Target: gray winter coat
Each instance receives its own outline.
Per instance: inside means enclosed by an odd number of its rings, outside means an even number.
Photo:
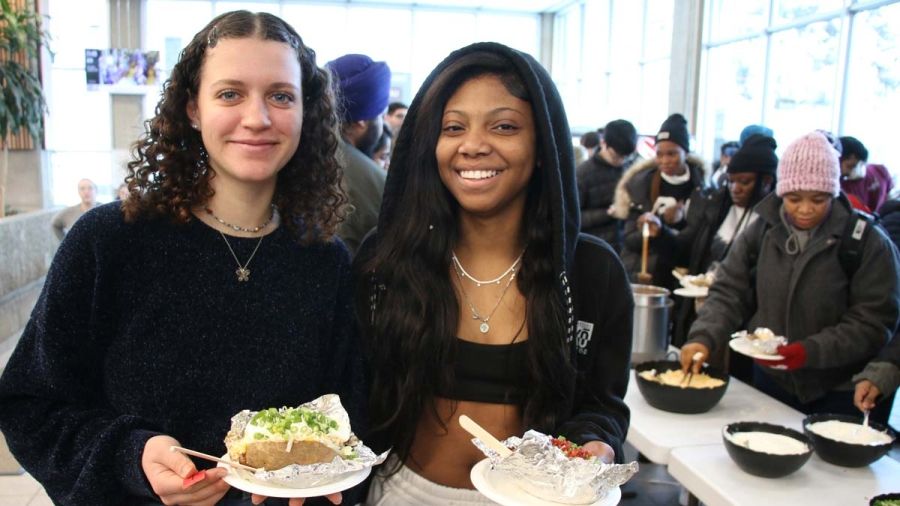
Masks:
[[[769,327],[776,335],[786,336],[789,342],[802,341],[808,354],[805,367],[789,372],[765,368],[779,385],[805,403],[818,399],[833,389],[851,389],[850,378],[878,353],[893,333],[900,313],[900,289],[898,285],[898,256],[886,234],[878,227],[871,227],[865,236],[860,266],[849,280],[839,261],[839,244],[852,211],[844,194],[835,199],[829,217],[823,222],[800,254],[793,256],[784,251],[789,232],[779,216],[782,200],[772,193],[756,206],[760,217],[738,237],[717,272],[716,280],[689,333],[689,342],[701,342],[714,353],[716,349],[727,344],[730,334],[743,328]]]

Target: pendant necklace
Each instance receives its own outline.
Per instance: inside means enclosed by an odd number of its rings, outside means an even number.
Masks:
[[[261,236],[254,249],[247,261],[242,265],[224,233],[220,232],[220,233],[228,248],[238,267],[235,271],[235,273],[238,282],[245,282],[249,281],[250,271],[248,267],[254,257],[260,246],[262,241],[265,236]]]
[[[508,270],[500,277],[493,280],[485,281],[476,280],[465,271],[453,252],[454,270],[460,282],[460,290],[470,309],[473,319],[481,321],[479,328],[481,333],[486,334],[490,329],[489,321],[497,310],[501,302],[516,276],[516,268],[522,257],[522,253]],[[494,283],[499,284],[503,277],[509,274],[509,278],[494,306],[486,317],[481,316],[466,292],[463,283],[463,276],[475,282],[479,287],[483,284]]]

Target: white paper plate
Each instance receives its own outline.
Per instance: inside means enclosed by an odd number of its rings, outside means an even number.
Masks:
[[[224,481],[233,487],[250,493],[279,498],[302,498],[317,497],[344,491],[360,483],[368,477],[371,471],[371,467],[343,474],[335,481],[323,485],[306,488],[291,488],[257,481],[251,478],[246,479],[228,465],[220,463],[216,467],[226,467],[230,473],[224,477]],[[229,455],[221,457],[227,460]]]
[[[691,298],[699,298],[708,296],[708,287],[682,287],[674,290],[674,294],[682,297]]]
[[[485,496],[503,506],[546,506],[550,504],[564,504],[562,503],[550,503],[529,494],[515,484],[500,473],[491,469],[490,459],[484,459],[474,466],[469,474],[473,485]],[[599,500],[586,506],[612,506],[618,504],[621,499],[621,489],[617,486]]]
[[[729,344],[730,348],[735,351],[744,355],[754,358],[766,360],[782,360],[784,357],[778,354],[765,354],[758,351],[746,337],[738,337],[730,339]]]

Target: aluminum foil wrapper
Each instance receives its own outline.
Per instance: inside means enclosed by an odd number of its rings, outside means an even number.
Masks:
[[[606,464],[597,459],[567,458],[561,449],[554,447],[549,436],[533,430],[525,433],[522,438],[512,437],[505,440],[503,444],[513,450],[512,454],[504,458],[475,438],[471,440],[491,461],[492,468],[506,475],[521,488],[530,494],[545,500],[565,504],[591,504],[602,498],[611,490],[627,482],[638,470],[638,462],[633,462],[626,464]]]
[[[747,340],[756,352],[762,354],[773,355],[777,354],[777,347],[788,344],[787,339],[783,336],[775,336],[768,328],[757,328],[753,333],[744,330],[731,334],[731,338],[743,338]],[[772,338],[760,339],[753,335],[761,332],[771,334]]]
[[[357,454],[355,459],[346,459],[336,456],[331,462],[306,465],[295,464],[276,470],[259,470],[252,472],[232,467],[243,479],[255,481],[263,484],[293,488],[306,488],[322,486],[342,479],[344,474],[357,471],[380,464],[385,460],[389,452],[377,455],[352,434],[350,440]],[[349,415],[341,404],[339,396],[334,394],[327,394],[302,405],[302,407],[318,411],[336,420],[343,426],[350,427]],[[242,435],[248,423],[257,412],[248,410],[243,410],[231,418],[231,432]]]

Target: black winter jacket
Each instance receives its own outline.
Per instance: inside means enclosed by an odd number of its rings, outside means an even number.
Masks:
[[[436,234],[446,234],[441,223],[441,209],[460,205],[454,200],[413,204],[422,163],[413,150],[414,136],[425,130],[434,119],[421,114],[420,108],[431,87],[441,72],[464,55],[477,51],[493,53],[509,61],[528,91],[535,125],[538,159],[536,174],[540,174],[542,184],[535,186],[552,203],[543,219],[550,230],[550,247],[545,260],[551,263],[556,279],[554,291],[565,311],[566,332],[546,339],[555,339],[576,370],[574,380],[554,406],[555,427],[525,427],[547,433],[563,435],[579,444],[597,440],[610,444],[620,462],[629,420],[629,410],[623,400],[628,385],[633,311],[633,298],[625,271],[615,252],[604,242],[580,232],[580,217],[571,137],[561,99],[547,71],[529,55],[495,43],[477,43],[451,53],[428,77],[410,107],[394,151],[383,198],[377,233],[365,240],[354,262],[355,286],[373,290],[373,299],[366,293],[357,294],[357,313],[378,319],[380,296],[398,288],[390,285],[390,275],[363,270],[392,246],[378,241],[399,227],[410,236],[403,240],[419,246],[402,261],[410,270],[431,265],[432,259],[419,252],[429,249],[424,243],[434,240]],[[401,363],[411,357],[398,357],[393,363],[371,365],[386,374],[400,374]],[[369,327],[363,330],[370,347],[391,343],[396,340],[375,335]],[[420,302],[423,310],[451,302],[430,299]],[[451,259],[448,251],[438,270],[449,276]],[[416,348],[418,336],[404,336],[404,347]],[[410,318],[423,319],[423,326],[429,325],[429,314],[411,314]],[[455,335],[447,335],[448,346],[453,346]]]
[[[576,168],[576,174],[581,215],[581,231],[603,239],[608,243],[619,253],[622,248],[624,222],[609,213],[609,209],[612,204],[616,185],[624,172],[625,167],[614,167],[602,158],[598,152]]]

